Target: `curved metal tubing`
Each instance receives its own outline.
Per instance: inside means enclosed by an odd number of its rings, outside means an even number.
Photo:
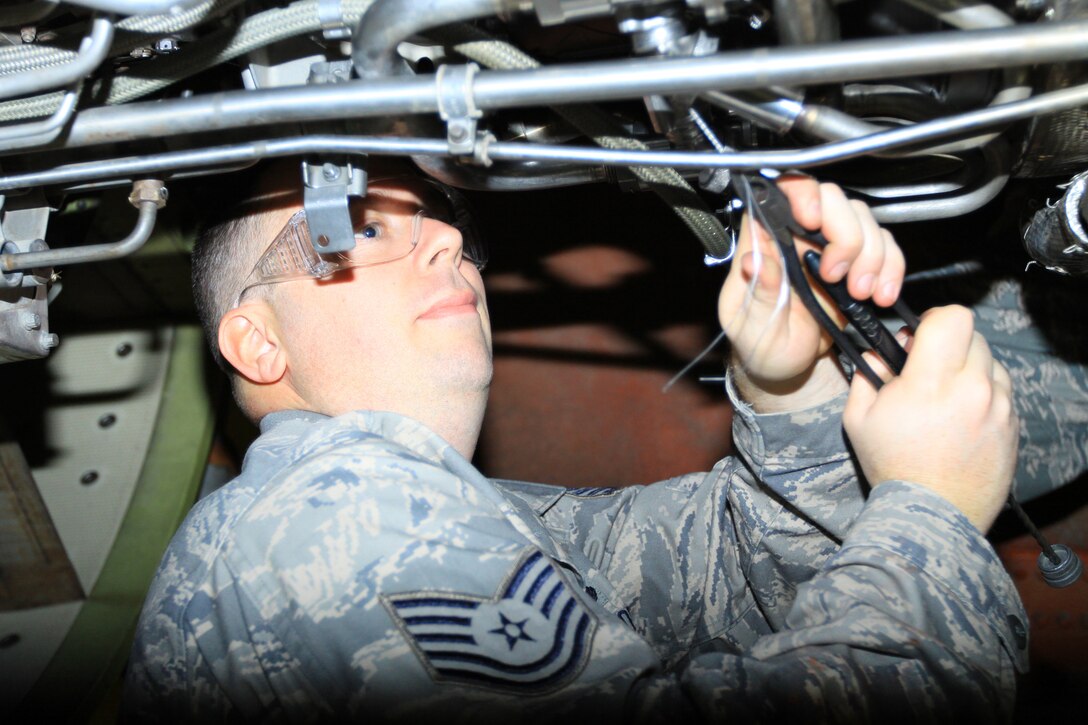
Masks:
[[[140,249],[149,239],[154,227],[159,207],[155,201],[140,201],[139,206],[139,214],[135,227],[124,239],[114,243],[90,245],[73,248],[55,249],[38,252],[26,252],[0,255],[0,269],[6,272],[61,265],[67,265],[110,260],[126,256]]]
[[[79,89],[69,91],[65,94],[59,107],[50,117],[37,121],[33,121],[11,126],[0,127],[0,143],[8,149],[15,149],[36,147],[50,143],[58,137],[73,114],[78,103]]]
[[[96,18],[93,23],[90,35],[82,42],[79,54],[69,63],[60,66],[35,70],[0,78],[0,99],[28,95],[79,82],[92,73],[101,63],[108,53],[114,34],[114,24],[107,18]]]
[[[398,59],[396,49],[399,42],[424,29],[500,14],[508,4],[502,0],[376,0],[361,17],[352,39],[352,58],[356,72],[363,79],[374,79],[396,75]]]
[[[528,71],[482,71],[475,76],[472,102],[480,110],[633,98],[656,94],[699,93],[709,89],[734,90],[780,84],[825,83],[1009,66],[1088,58],[1088,20],[986,31],[956,31],[914,36],[907,40],[852,41],[829,45],[741,51],[691,58],[657,58],[562,65]],[[74,121],[63,145],[68,148],[277,123],[437,112],[438,95],[434,77],[416,77],[219,93],[193,97],[83,110]]]

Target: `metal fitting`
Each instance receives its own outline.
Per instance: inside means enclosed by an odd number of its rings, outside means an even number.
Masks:
[[[139,209],[140,203],[149,201],[154,202],[159,210],[165,207],[168,197],[168,191],[162,180],[145,179],[134,182],[133,189],[127,200],[135,207]]]

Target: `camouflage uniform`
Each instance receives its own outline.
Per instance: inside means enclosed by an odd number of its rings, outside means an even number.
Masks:
[[[1026,653],[1025,616],[1014,586],[984,537],[948,502],[910,482],[887,482],[866,496],[842,436],[842,398],[791,414],[757,415],[739,403],[734,425],[737,456],[721,460],[712,471],[626,489],[572,489],[487,479],[449,445],[416,422],[390,413],[356,412],[329,419],[312,413],[284,412],[265,417],[238,480],[198,504],[170,545],[145,605],[129,669],[125,705],[131,719],[310,721],[335,720],[549,721],[564,717],[681,722],[699,719],[841,721],[890,719],[981,721],[1007,718]]]

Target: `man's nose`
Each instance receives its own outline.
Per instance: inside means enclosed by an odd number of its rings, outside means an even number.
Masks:
[[[420,221],[419,239],[417,243],[414,255],[417,264],[426,266],[447,263],[457,266],[462,259],[463,243],[463,238],[460,230],[440,220],[423,217]]]

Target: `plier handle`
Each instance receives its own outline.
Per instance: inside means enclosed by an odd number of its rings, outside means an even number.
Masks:
[[[829,243],[820,231],[812,232],[801,226],[793,216],[788,199],[773,180],[757,175],[739,175],[733,179],[748,191],[754,208],[749,211],[768,231],[781,252],[790,284],[808,311],[861,373],[878,389],[884,383],[862,356],[862,351],[826,312],[817,299],[797,253],[794,236],[805,239],[823,249]],[[804,256],[804,262],[809,268],[812,280],[826,292],[851,324],[895,374],[901,373],[907,355],[890,330],[879,321],[871,303],[854,299],[847,290],[845,281],[830,283],[821,279],[819,272],[820,254],[809,249]],[[912,331],[918,326],[919,318],[901,299],[892,306]]]

